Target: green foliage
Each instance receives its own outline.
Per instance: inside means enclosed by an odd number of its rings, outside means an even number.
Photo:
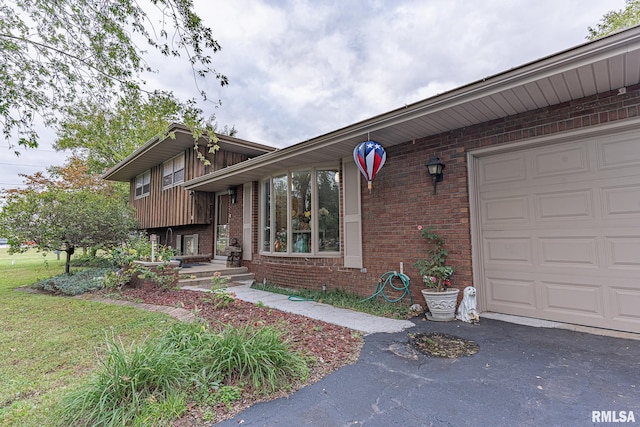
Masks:
[[[213,76],[224,86],[228,83],[227,78],[213,69],[211,55],[221,49],[211,30],[194,11],[192,0],[153,0],[143,3],[132,0],[106,0],[98,3],[88,0],[39,1],[0,2],[0,126],[11,147],[37,147],[38,136],[34,128],[36,117],[42,117],[46,125],[55,125],[60,118],[60,113],[73,116],[75,104],[87,100],[96,105],[108,105],[121,98],[125,99],[149,92],[143,86],[142,73],[152,71],[144,60],[144,47],[139,45],[141,40],[146,42],[150,48],[167,57],[186,56],[193,70],[194,84],[198,86],[197,79]],[[203,130],[200,111],[194,107],[194,100],[183,103],[184,114],[180,121],[190,126]],[[200,90],[202,97],[207,98],[205,91]]]
[[[594,40],[605,36],[631,27],[640,24],[640,0],[625,0],[625,8],[618,11],[610,11],[606,13],[595,27],[588,27],[588,40]]]
[[[426,286],[440,292],[450,285],[449,277],[453,274],[454,270],[451,266],[445,265],[448,254],[448,250],[444,248],[444,240],[439,234],[434,232],[432,227],[426,227],[418,226],[422,237],[426,239],[429,243],[428,255],[428,259],[420,259],[413,264],[419,271],[422,278]]]
[[[220,271],[219,273],[218,271],[213,274],[212,279],[212,290],[220,289],[226,287],[229,281],[230,281],[229,277],[223,276]]]
[[[247,325],[239,327],[227,327],[221,334],[215,350],[215,357],[211,362],[215,371],[219,372],[222,377],[233,382],[249,382],[257,392],[265,393],[288,387],[291,378],[297,378],[306,379],[308,375],[308,368],[302,356],[290,351],[288,344],[284,340],[284,333],[271,327],[257,328]]]
[[[379,316],[402,319],[411,317],[411,313],[408,306],[398,303],[391,303],[381,300],[363,300],[363,296],[347,292],[341,289],[334,289],[324,292],[316,290],[302,289],[293,289],[279,286],[267,283],[267,284],[256,283],[252,286],[253,288],[286,295],[294,295],[303,299],[315,301],[331,305],[337,307],[350,309]],[[259,301],[256,305],[264,307],[264,303]]]
[[[157,92],[144,96],[139,93],[133,93],[128,97],[121,98],[114,107],[90,100],[84,101],[73,107],[73,111],[61,125],[53,148],[60,150],[71,150],[86,161],[89,170],[93,173],[102,173],[124,159],[143,144],[154,138],[161,139],[168,135],[170,123],[181,122],[184,115],[197,116],[203,113],[192,105],[183,104],[171,93]],[[215,144],[216,140],[215,135],[211,135],[211,143]],[[213,115],[208,121],[214,121]],[[187,111],[190,107],[194,111]]]
[[[121,242],[136,225],[133,209],[122,200],[114,197],[108,192],[96,191],[92,188],[71,189],[58,186],[54,181],[46,184],[45,189],[34,186],[9,194],[0,214],[0,235],[7,236],[12,253],[26,250],[25,242],[31,242],[39,251],[51,251],[58,250],[66,252],[68,257],[74,253],[76,247],[111,247]],[[69,272],[69,263],[66,270]]]
[[[110,273],[111,269],[88,269],[72,274],[65,274],[46,279],[41,280],[33,284],[31,288],[43,290],[55,294],[73,296],[102,289],[104,277]]]
[[[236,301],[234,295],[229,291],[225,289],[219,289],[213,288],[208,294],[211,303],[214,309],[219,309],[227,307]]]
[[[71,259],[70,265],[73,267],[96,268],[109,268],[113,267],[112,261],[108,258],[104,256],[94,255],[96,254],[78,255],[76,254],[74,258]]]
[[[114,266],[119,267],[130,265],[134,261],[152,261],[152,246],[149,238],[145,232],[136,232],[128,234],[121,244],[111,250],[109,256],[112,260]],[[164,245],[160,245],[156,244],[154,250],[154,261],[159,262],[169,261],[174,257],[176,253],[175,249],[169,247]]]
[[[66,395],[63,400],[59,415],[60,421],[69,425],[83,426],[104,425],[157,425],[161,420],[176,417],[187,408],[184,396],[191,395],[196,397],[198,401],[209,404],[221,402],[227,404],[239,399],[242,390],[234,384],[245,382],[252,384],[256,392],[274,391],[288,385],[292,378],[307,378],[308,369],[302,357],[290,351],[288,346],[282,339],[283,333],[270,328],[256,329],[249,327],[236,328],[228,327],[219,333],[212,332],[204,323],[177,323],[163,336],[155,340],[148,340],[138,346],[125,346],[112,340],[107,343],[107,353],[98,371],[87,383]],[[166,414],[157,408],[169,408]]]
[[[68,425],[85,426],[103,425],[107,426],[128,425],[141,416],[150,414],[149,407],[160,401],[173,400],[188,384],[191,363],[188,358],[171,348],[165,347],[163,341],[151,340],[139,345],[126,346],[111,340],[107,344],[106,356],[96,374],[84,385],[69,393],[63,400],[61,411],[62,420]]]
[[[0,324],[0,340],[3,344],[0,348],[0,425],[8,427],[35,427],[55,425],[54,411],[59,407],[62,395],[84,380],[97,363],[96,354],[103,354],[104,346],[95,344],[104,342],[105,333],[113,334],[127,345],[130,341],[155,336],[175,321],[168,315],[140,310],[123,306],[98,303],[77,298],[53,298],[47,295],[17,291],[17,287],[28,286],[38,280],[63,273],[64,261],[58,261],[52,253],[47,253],[48,264],[43,263],[43,255],[34,251],[19,254],[7,255],[7,249],[0,248]],[[146,425],[159,425],[154,422]]]

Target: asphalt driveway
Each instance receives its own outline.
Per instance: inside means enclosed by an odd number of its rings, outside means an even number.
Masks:
[[[293,394],[289,397],[255,405],[232,419],[216,424],[220,426],[380,426],[579,426],[640,425],[640,341],[594,335],[566,330],[533,327],[486,319],[476,326],[459,322],[437,323],[415,319],[416,326],[403,332],[370,334],[365,337],[365,344],[358,361]],[[408,344],[408,333],[442,332],[473,340],[480,346],[480,351],[473,356],[450,359],[435,358],[413,353]]]

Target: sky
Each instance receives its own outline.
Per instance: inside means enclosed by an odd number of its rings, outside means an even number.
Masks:
[[[588,26],[595,26],[606,12],[624,8],[623,0],[246,0],[195,0],[195,10],[212,30],[223,50],[213,55],[213,67],[228,77],[230,84],[223,88],[213,79],[201,87],[222,103],[201,102],[200,107],[208,114],[215,114],[219,127],[235,126],[238,138],[282,148],[329,132],[351,124],[585,43]],[[56,136],[54,130],[40,128],[41,140],[39,149],[25,151],[17,158],[6,144],[0,147],[0,188],[16,187],[22,183],[19,173],[31,174],[62,163],[69,154],[51,149]],[[155,60],[152,56],[148,63],[159,72],[146,78],[151,88],[171,90],[182,99],[198,97],[198,90],[184,61]]]

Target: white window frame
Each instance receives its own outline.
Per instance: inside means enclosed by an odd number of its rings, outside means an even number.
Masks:
[[[259,241],[259,251],[260,255],[310,258],[335,258],[341,256],[341,250],[333,251],[319,251],[319,231],[317,210],[318,200],[318,171],[335,169],[336,171],[340,171],[340,164],[322,164],[304,167],[298,167],[294,169],[274,173],[260,181],[259,190],[259,233],[258,237]],[[275,216],[273,212],[275,208],[275,200],[273,184],[273,178],[285,175],[287,176],[287,241],[292,243],[293,232],[292,228],[291,207],[291,184],[292,174],[299,171],[311,171],[311,200],[312,212],[314,212],[311,217],[311,246],[312,250],[309,252],[296,252],[292,251],[292,245],[288,243],[286,252],[276,252],[274,249],[274,241],[275,235],[273,232],[274,228]],[[265,224],[265,203],[266,205],[264,186],[269,182],[271,200],[270,207],[272,211],[270,218],[270,224]],[[272,231],[270,238],[270,250],[264,250],[264,230],[268,226]],[[339,200],[338,215],[340,211],[343,201],[340,197]],[[337,238],[341,239],[340,234]],[[338,233],[341,234],[340,228]]]
[[[185,178],[185,153],[181,153],[176,156],[162,164],[162,188],[165,189],[170,188],[184,182]],[[176,174],[182,170],[182,177],[178,179],[176,178]],[[171,176],[171,182],[165,183],[165,177]],[[182,164],[182,167],[178,169],[175,168],[179,166],[179,160]],[[170,173],[166,174],[166,169],[170,169]]]
[[[134,199],[138,199],[146,197],[150,195],[150,189],[151,185],[150,184],[151,172],[152,171],[148,170],[135,177],[134,194]],[[144,191],[145,183],[145,176],[147,179],[148,190],[146,192]],[[137,192],[138,188],[142,188],[141,192],[138,196]],[[138,185],[140,181],[142,185]]]

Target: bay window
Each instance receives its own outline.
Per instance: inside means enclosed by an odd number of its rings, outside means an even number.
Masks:
[[[338,167],[320,167],[290,171],[270,177],[262,182],[261,205],[262,253],[305,254],[337,255],[340,251],[340,224],[339,219],[340,207]]]

